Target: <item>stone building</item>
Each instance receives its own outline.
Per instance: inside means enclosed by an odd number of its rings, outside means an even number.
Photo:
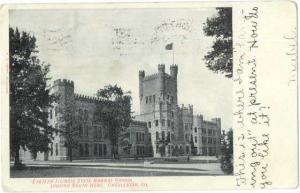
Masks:
[[[199,115],[194,117],[193,105],[183,106],[182,104],[179,108],[177,94],[177,77],[178,69],[177,65],[171,65],[169,74],[165,72],[165,65],[159,64],[157,73],[146,76],[144,71],[139,71],[139,88],[140,110],[140,115],[136,116],[136,119],[147,123],[148,128],[152,138],[152,142],[154,157],[181,155],[191,155],[194,148],[194,154],[203,155],[217,155],[219,151],[221,127],[221,121],[218,117],[213,121],[204,121],[202,116]],[[202,127],[204,132],[205,131],[213,132],[214,135],[204,133],[204,136],[202,136]],[[194,118],[196,117],[202,117],[200,120]],[[205,143],[202,145],[202,139],[203,138]],[[206,143],[207,139],[210,142],[212,141],[211,143]]]
[[[221,132],[221,119],[219,118],[215,118],[210,121],[205,120],[203,119],[203,115],[195,115],[194,117],[193,128],[194,142],[196,149],[197,147],[196,151],[198,155],[206,155],[210,156],[215,155],[219,155],[220,153]]]
[[[177,90],[177,77],[178,69],[177,65],[171,65],[169,74],[165,72],[165,65],[159,64],[157,73],[146,76],[144,71],[139,71],[139,92],[140,112],[131,123],[128,128],[124,128],[127,132],[128,136],[119,143],[118,151],[120,157],[147,157],[152,156],[156,157],[188,155],[218,155],[220,150],[221,126],[221,118],[216,118],[211,121],[203,120],[203,115],[194,115],[193,105],[178,105]],[[66,139],[62,132],[64,129],[64,122],[61,118],[71,103],[72,109],[68,109],[74,117],[74,123],[77,129],[76,134],[78,145],[72,150],[73,159],[87,159],[110,158],[112,155],[111,151],[112,147],[109,138],[109,130],[103,125],[94,121],[94,114],[97,104],[104,102],[99,99],[74,93],[74,82],[69,80],[59,79],[53,82],[52,92],[61,98],[49,111],[49,123],[57,129],[53,134],[54,138],[52,143],[49,146],[50,149],[48,153],[42,154],[38,153],[37,159],[54,160],[63,160],[67,159],[69,153],[64,145]],[[28,152],[22,152],[23,159],[28,159]]]

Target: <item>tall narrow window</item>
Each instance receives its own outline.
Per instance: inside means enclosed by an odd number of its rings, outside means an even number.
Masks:
[[[82,136],[83,135],[82,126],[83,125],[79,125],[79,135]]]
[[[155,103],[155,95],[153,95],[153,103]]]
[[[58,123],[56,123],[55,126],[55,134],[58,135],[58,131],[59,127],[58,129]]]
[[[58,113],[58,107],[56,106],[54,110],[55,112],[55,117],[57,117]]]
[[[98,138],[98,130],[96,126],[92,127],[94,128],[94,138]]]
[[[58,155],[58,143],[56,143],[55,146],[55,152],[57,153],[55,153],[57,157]]]
[[[138,132],[136,132],[136,141],[138,142],[139,141],[138,136]]]
[[[85,144],[85,155],[88,156],[89,155],[89,151],[88,144]]]
[[[148,104],[148,96],[146,96],[146,104]]]
[[[151,128],[151,122],[149,120],[148,125],[148,127]]]
[[[99,134],[98,132],[99,136],[98,134],[99,138],[103,138],[103,129],[100,127],[98,127],[98,130]]]
[[[165,124],[165,120],[163,118],[161,121],[161,124],[164,128]]]
[[[84,120],[87,121],[88,119],[88,110],[84,110]]]
[[[158,124],[158,120],[155,120],[155,126],[157,127],[159,123]]]
[[[156,132],[156,140],[159,140],[159,132]]]
[[[89,127],[87,126],[85,127],[86,133],[86,137],[88,137],[89,133]]]
[[[50,109],[49,116],[51,120],[52,118],[52,109]]]
[[[103,154],[106,155],[107,153],[107,145],[105,144],[103,144]]]
[[[162,131],[162,140],[165,140],[165,133],[166,132]]]
[[[96,156],[98,153],[98,147],[97,149],[98,145],[96,144],[94,144],[94,155]]]
[[[79,144],[79,152],[80,156],[83,156],[83,145],[81,144]]]
[[[99,151],[98,149],[99,153],[99,156],[102,156],[103,155],[103,151],[102,144],[99,144]]]

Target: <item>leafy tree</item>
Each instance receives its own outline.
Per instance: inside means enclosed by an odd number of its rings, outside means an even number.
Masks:
[[[109,85],[104,88],[105,89],[101,89],[97,92],[97,96],[103,101],[98,103],[95,111],[95,120],[103,124],[109,131],[109,137],[112,147],[112,153],[114,159],[118,153],[118,145],[122,132],[123,128],[129,127],[131,120],[131,99],[130,92],[124,92],[121,87],[116,86],[118,85],[111,86],[113,85]]]
[[[223,132],[221,140],[221,169],[227,174],[232,174],[233,172],[233,132],[231,128],[225,135],[225,131],[223,129]]]
[[[132,144],[130,142],[130,131],[129,133],[128,128],[123,128],[120,133],[119,142],[120,142],[120,146],[123,150],[128,156],[130,153],[130,151],[132,147]]]
[[[48,123],[48,114],[47,110],[55,100],[55,96],[50,94],[50,89],[47,85],[48,78],[47,75],[49,71],[49,65],[46,65],[38,59],[37,54],[36,38],[32,35],[26,32],[19,32],[18,28],[14,29],[9,27],[9,67],[10,101],[10,146],[11,154],[14,158],[15,167],[20,165],[19,148],[28,149],[33,153],[35,158],[37,152],[46,152],[48,149],[48,145],[51,141],[52,133],[53,128]]]
[[[231,78],[232,76],[233,57],[232,34],[232,8],[217,8],[217,16],[212,18],[208,18],[205,25],[203,29],[206,36],[211,36],[215,38],[215,40],[211,51],[208,51],[207,55],[205,55],[206,64],[209,69],[217,73],[225,73],[225,77]]]
[[[79,136],[78,117],[75,116],[75,110],[74,101],[70,99],[64,101],[63,104],[60,104],[59,113],[59,122],[61,123],[59,131],[59,133],[64,139],[64,145],[67,149],[68,153],[67,153],[69,161],[72,162],[73,158],[73,149],[77,147],[78,145]]]

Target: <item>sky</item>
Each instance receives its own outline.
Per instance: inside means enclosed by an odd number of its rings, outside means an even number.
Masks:
[[[157,72],[157,64],[165,64],[167,73],[169,73],[169,67],[173,62],[173,51],[174,53],[174,63],[178,65],[178,104],[192,104],[194,108],[194,114],[202,114],[206,120],[219,116],[222,120],[222,129],[232,128],[232,79],[228,79],[221,74],[214,73],[205,67],[204,55],[210,50],[213,43],[213,38],[204,36],[203,25],[208,17],[213,17],[216,13],[215,8],[202,8],[200,9],[103,9],[43,10],[16,10],[10,11],[10,26],[29,32],[37,38],[38,54],[40,60],[51,65],[49,76],[54,80],[61,78],[74,80],[76,93],[94,96],[97,90],[109,84],[117,84],[127,91],[131,91],[133,99],[132,104],[134,114],[139,114],[138,70],[145,70],[146,76]],[[173,42],[173,50],[165,50],[165,46]]]

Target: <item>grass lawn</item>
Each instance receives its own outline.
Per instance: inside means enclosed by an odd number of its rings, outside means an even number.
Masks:
[[[17,170],[13,168],[10,169],[10,178],[31,178],[40,177],[38,178],[46,177],[44,178],[51,177],[116,177],[137,176],[193,176],[206,175],[208,174],[190,173],[176,173],[170,172],[148,171],[141,171],[121,170],[99,169],[88,168],[66,167],[27,167],[21,170]]]

